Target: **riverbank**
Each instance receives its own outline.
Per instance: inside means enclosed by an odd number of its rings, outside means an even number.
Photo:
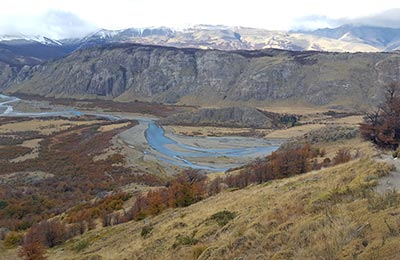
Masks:
[[[22,100],[18,98],[5,96],[0,96],[4,100],[0,105],[2,104],[4,110],[3,115],[36,117],[45,116],[73,116],[90,115],[105,118],[111,120],[126,119],[139,121],[138,125],[123,132],[113,139],[113,143],[124,151],[127,164],[139,171],[144,170],[152,171],[155,169],[163,174],[173,173],[188,168],[217,172],[224,172],[230,168],[234,168],[245,164],[259,157],[264,157],[279,147],[281,141],[256,138],[234,136],[212,137],[192,137],[179,135],[169,130],[167,132],[160,126],[155,123],[156,118],[144,116],[139,114],[97,111],[79,111],[74,108],[61,106],[53,107],[46,102],[37,101],[31,102]],[[18,108],[14,110],[14,106]]]
[[[263,157],[267,155],[278,148],[282,140],[268,140],[255,138],[241,137],[191,137],[178,135],[170,131],[166,131],[151,120],[147,120],[142,118],[132,118],[139,121],[139,125],[125,131],[118,136],[118,140],[119,144],[125,144],[125,148],[126,154],[133,156],[138,160],[152,163],[156,162],[166,168],[169,173],[168,165],[175,165],[174,170],[177,168],[191,168],[209,171],[218,171],[222,172],[232,168],[240,166],[249,162],[259,157]]]

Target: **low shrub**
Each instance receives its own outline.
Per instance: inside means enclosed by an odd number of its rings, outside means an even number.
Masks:
[[[221,227],[225,226],[228,223],[236,217],[236,213],[228,211],[229,210],[223,210],[212,215],[208,220],[210,221],[214,221]]]
[[[150,236],[151,233],[153,229],[153,226],[149,225],[145,225],[147,226],[143,226],[141,232],[141,236],[144,238],[148,238],[146,237]]]

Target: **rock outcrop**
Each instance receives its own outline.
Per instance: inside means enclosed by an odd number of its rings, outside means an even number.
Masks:
[[[244,107],[230,107],[226,108],[217,109],[213,108],[201,109],[195,112],[187,112],[170,116],[160,121],[161,124],[172,125],[203,126],[215,126],[232,127],[267,128],[277,128],[296,122],[296,117],[287,116],[264,112],[254,108]]]
[[[35,94],[46,96],[81,98],[103,98],[121,101],[130,101],[137,100],[196,105],[224,105],[235,106],[243,104],[251,106],[262,106],[278,102],[296,102],[320,106],[328,106],[332,108],[346,108],[361,109],[378,102],[382,96],[382,87],[391,82],[399,79],[400,61],[400,53],[353,53],[296,52],[271,49],[256,51],[227,51],[188,49],[180,49],[169,47],[149,46],[125,44],[96,47],[77,51],[64,58],[28,68],[20,68],[10,65],[4,65],[0,73],[1,87],[2,91]]]

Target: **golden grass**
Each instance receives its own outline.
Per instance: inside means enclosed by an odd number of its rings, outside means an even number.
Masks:
[[[359,115],[355,115],[357,116],[351,116],[335,119],[329,120],[330,123],[333,123],[341,125],[358,125],[363,122],[363,116]]]
[[[76,121],[60,119],[58,120],[46,120],[34,119],[32,120],[6,124],[0,126],[0,133],[8,133],[28,131],[37,131],[44,135],[49,135],[55,132],[62,131],[74,126],[89,125],[101,122],[97,120],[85,121]]]
[[[4,260],[19,259],[17,255],[18,255],[18,250],[19,249],[15,248],[10,249],[5,246],[3,241],[0,241],[0,260]]]
[[[114,124],[101,126],[98,130],[98,131],[103,132],[105,132],[120,128],[128,126],[131,123],[129,122],[124,122],[126,123]]]
[[[291,104],[284,105],[283,102],[278,104],[264,107],[260,107],[260,109],[266,110],[271,112],[283,114],[288,114],[305,115],[319,113],[321,113],[329,111],[329,109],[322,107],[318,107],[307,105],[293,106],[295,105]]]
[[[303,136],[304,134],[314,130],[320,129],[326,126],[323,124],[305,124],[307,125],[302,125],[289,128],[285,129],[279,130],[274,131],[266,135],[265,138],[273,138],[282,139],[296,137]]]
[[[31,148],[32,150],[31,152],[22,156],[20,156],[9,161],[15,163],[16,163],[24,161],[30,159],[38,158],[39,154],[40,142],[44,139],[39,138],[37,139],[25,140],[20,146]]]
[[[254,130],[250,128],[240,128],[222,127],[200,126],[187,126],[169,125],[164,127],[168,130],[172,131],[177,134],[191,136],[217,136],[240,135],[247,135],[251,133],[253,135],[263,136],[272,131],[265,129],[258,129]]]
[[[389,206],[377,207],[376,195],[371,188],[378,183],[379,178],[389,173],[391,167],[383,163],[379,163],[367,156],[375,153],[368,145],[359,144],[359,148],[366,156],[345,164],[290,178],[251,186],[246,189],[223,193],[182,209],[171,209],[158,216],[139,222],[131,222],[120,225],[92,231],[67,243],[61,247],[49,250],[49,259],[80,259],[98,256],[102,259],[233,259],[238,256],[247,259],[397,259],[400,240],[400,204],[385,203]],[[223,209],[237,214],[235,218],[223,227],[206,219]],[[73,249],[83,241],[89,241],[89,245],[79,252]],[[140,235],[143,227],[149,225],[153,228],[145,238]],[[391,200],[390,196],[384,196],[377,201]],[[336,148],[353,143],[338,143]]]

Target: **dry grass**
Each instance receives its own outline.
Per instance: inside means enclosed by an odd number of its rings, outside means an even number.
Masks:
[[[101,122],[96,120],[86,121],[73,121],[61,119],[54,120],[50,120],[32,119],[33,120],[24,121],[13,123],[8,124],[0,125],[0,133],[8,133],[28,131],[36,131],[44,135],[49,135],[53,133],[68,129],[75,126],[90,125]]]
[[[314,130],[320,129],[326,126],[323,124],[306,124],[308,125],[303,125],[290,128],[286,129],[278,130],[272,132],[266,135],[265,138],[278,138],[276,139],[289,138],[303,136],[304,134]]]
[[[25,140],[20,146],[31,148],[32,150],[30,153],[20,156],[9,161],[15,163],[22,162],[26,160],[38,158],[39,154],[40,143],[43,139],[42,138],[38,138],[38,139]]]
[[[120,128],[128,126],[130,123],[131,122],[126,122],[124,123],[116,124],[101,126],[98,130],[98,131],[103,132],[109,131]]]
[[[346,164],[282,180],[278,180],[232,192],[227,191],[186,208],[168,210],[159,216],[139,222],[131,222],[120,225],[92,231],[57,248],[49,251],[49,259],[78,259],[99,256],[95,259],[233,259],[238,256],[247,259],[397,259],[400,240],[400,223],[399,219],[400,207],[396,194],[377,198],[372,189],[379,179],[390,171],[391,167],[383,163],[378,163],[366,156]],[[236,217],[222,227],[208,219],[214,214],[224,210],[235,213]],[[141,236],[142,227],[151,225],[152,231],[145,237]],[[81,241],[86,241],[90,244],[78,252],[74,250]],[[374,154],[370,147],[358,144],[364,154]],[[373,208],[377,201],[384,201],[385,207]],[[337,146],[350,144],[344,143]]]
[[[327,121],[330,123],[334,123],[340,125],[352,125],[356,126],[363,122],[363,116],[359,115],[354,115],[356,116],[351,116],[340,118],[334,119]]]
[[[308,105],[299,105],[299,106],[291,104],[284,105],[283,102],[276,105],[269,106],[265,107],[261,107],[261,109],[276,113],[287,114],[306,115],[310,114],[321,113],[329,111],[329,109],[322,107],[315,107]]]
[[[256,130],[249,128],[240,128],[220,127],[202,126],[198,127],[194,126],[181,126],[169,125],[164,127],[168,130],[166,131],[171,131],[177,134],[191,136],[218,136],[241,135],[246,135],[244,136],[252,135],[263,136],[272,131],[271,130],[263,129],[256,129]]]

